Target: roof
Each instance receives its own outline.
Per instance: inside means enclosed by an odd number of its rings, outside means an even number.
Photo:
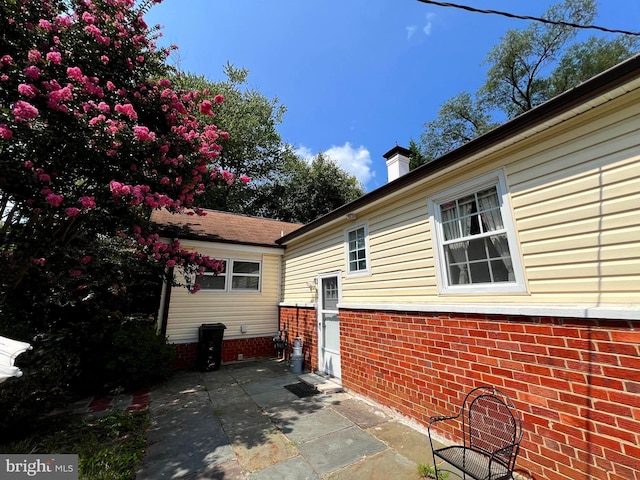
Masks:
[[[417,168],[404,175],[333,211],[278,239],[277,243],[284,245],[291,240],[302,236],[358,210],[424,180],[434,177],[440,172],[499,145],[504,142],[512,140],[530,130],[537,128],[542,129],[548,125],[542,125],[556,118],[561,119],[562,115],[595,99],[640,77],[640,55],[636,55],[544,103],[432,161]],[[392,155],[403,147],[397,146],[385,154],[385,158]]]
[[[163,234],[178,238],[260,246],[282,247],[275,242],[280,238],[303,226],[302,224],[285,222],[274,220],[231,213],[205,209],[206,215],[199,216],[188,210],[183,213],[172,213],[164,209],[152,211],[151,221],[159,225]]]

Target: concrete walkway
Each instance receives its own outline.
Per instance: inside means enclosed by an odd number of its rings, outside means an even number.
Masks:
[[[432,459],[428,439],[424,434],[404,424],[389,413],[345,392],[300,398],[283,386],[298,383],[298,376],[288,372],[286,362],[265,360],[224,366],[216,372],[181,372],[166,384],[151,391],[149,407],[153,425],[149,435],[149,446],[136,480],[181,479],[206,480],[419,480],[418,464],[431,464]]]

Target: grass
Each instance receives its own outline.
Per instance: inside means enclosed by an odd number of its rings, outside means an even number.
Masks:
[[[428,464],[418,464],[418,473],[421,478],[428,478],[435,479],[436,477],[435,471],[434,467]],[[439,472],[437,480],[444,480],[448,478],[450,472]]]
[[[5,444],[0,444],[0,451],[5,453],[56,454],[79,454],[79,480],[133,480],[142,458],[146,444],[146,432],[150,425],[149,415],[147,410],[136,412],[115,412],[100,418],[93,418],[73,416],[54,417],[46,420],[38,431],[21,440]]]

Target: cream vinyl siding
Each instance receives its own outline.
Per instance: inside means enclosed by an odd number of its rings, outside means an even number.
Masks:
[[[286,246],[283,297],[284,303],[310,302],[309,290],[300,287],[319,273],[335,270],[346,271],[342,232],[352,224],[367,221],[371,260],[371,275],[358,278],[342,278],[342,306],[392,305],[460,305],[464,304],[521,305],[588,306],[637,308],[640,303],[640,107],[640,91],[636,91],[596,107],[502,149],[485,156],[479,155],[473,162],[414,185],[407,190],[396,193],[370,209],[357,211],[358,219],[351,223],[346,220],[325,231],[321,228],[307,237],[295,238]],[[526,291],[522,293],[438,294],[427,200],[443,191],[497,170],[503,171],[520,251],[511,253],[519,256],[524,270]]]
[[[237,292],[201,291],[191,295],[184,287],[176,287],[172,288],[167,324],[167,333],[170,343],[189,343],[198,341],[198,327],[204,323],[222,323],[227,326],[223,338],[236,338],[271,335],[278,331],[278,306],[281,254],[252,253],[248,251],[218,250],[214,248],[197,248],[198,252],[220,259],[233,259],[261,261],[261,292]],[[247,333],[240,333],[241,325],[247,325]]]
[[[426,203],[417,201],[423,194],[414,194],[398,200],[393,206],[382,206],[358,214],[358,220],[347,221],[327,231],[313,237],[311,241],[291,242],[286,249],[283,288],[283,303],[288,304],[301,304],[316,302],[315,294],[305,285],[319,274],[337,271],[342,273],[342,298],[344,302],[368,301],[373,295],[377,300],[400,301],[420,301],[424,295],[437,291],[429,232],[428,211]],[[346,277],[346,259],[344,243],[344,230],[364,221],[368,222],[369,246],[371,261],[370,276]]]

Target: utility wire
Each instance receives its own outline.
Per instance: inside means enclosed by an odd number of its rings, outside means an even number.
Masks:
[[[640,37],[640,32],[636,32],[614,29],[610,29],[603,27],[592,25],[583,25],[560,21],[555,21],[542,18],[523,15],[519,15],[501,11],[480,9],[468,6],[451,3],[432,0],[417,0],[420,2],[445,7],[451,7],[465,10],[476,13],[491,14],[499,15],[515,19],[530,20],[548,24],[567,26],[580,29],[593,29],[609,33],[616,33]]]

